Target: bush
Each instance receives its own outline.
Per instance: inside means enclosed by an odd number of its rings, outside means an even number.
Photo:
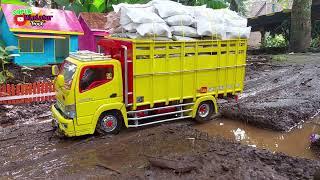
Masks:
[[[285,37],[281,34],[277,34],[279,35],[270,36],[272,35],[266,36],[266,37],[263,43],[262,44],[263,47],[268,48],[277,48],[278,46],[278,48],[282,47],[280,48],[286,47],[288,46],[288,42]]]
[[[310,47],[315,49],[319,49],[320,47],[320,37],[318,37],[313,39],[312,39]]]

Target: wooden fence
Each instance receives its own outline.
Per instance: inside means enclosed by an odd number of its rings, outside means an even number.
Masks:
[[[53,83],[51,82],[34,82],[36,83],[16,84],[8,84],[0,85],[0,104],[24,104],[28,103],[37,102],[51,101],[55,99],[54,88]]]

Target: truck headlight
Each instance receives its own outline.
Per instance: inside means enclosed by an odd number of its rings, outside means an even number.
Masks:
[[[65,106],[65,112],[64,112],[67,117],[71,119],[74,119],[76,116],[76,107],[73,103],[73,105],[69,105]]]

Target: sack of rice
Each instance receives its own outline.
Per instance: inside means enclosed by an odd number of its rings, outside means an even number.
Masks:
[[[198,39],[188,37],[178,36],[174,35],[172,39],[176,41],[194,41]]]
[[[240,16],[235,12],[228,9],[220,9],[222,10],[217,10],[217,11],[222,13],[223,15],[224,13],[224,18],[225,24],[226,26],[241,27],[247,27],[247,19]]]
[[[176,16],[172,16],[165,19],[165,21],[166,21],[168,25],[173,26],[190,26],[195,23],[195,19],[190,15],[174,15]]]
[[[162,18],[166,18],[171,16],[187,14],[190,14],[187,8],[181,4],[176,2],[171,1],[167,1],[166,0],[162,1],[153,1],[149,4],[153,4],[153,5],[157,12]]]
[[[226,33],[224,24],[217,24],[212,22],[205,19],[201,19],[197,21],[197,34],[201,36],[216,36],[220,38],[224,38],[226,37]]]
[[[172,35],[169,26],[165,23],[142,23],[144,24],[140,24],[137,28],[137,31],[140,36],[147,36],[151,37],[154,36],[159,37],[157,36],[164,37],[172,38]]]
[[[170,29],[173,35],[183,36],[184,37],[199,37],[199,36],[196,29],[188,26],[174,26],[170,27]]]
[[[138,23],[155,22],[160,22],[158,21],[164,22],[155,12],[153,7],[152,6],[146,7],[127,7],[123,6],[125,7],[121,7],[120,12],[120,24],[123,26],[133,22]]]
[[[128,32],[133,33],[138,31],[136,30],[139,24],[135,23],[130,23],[121,27],[123,28],[123,29]]]
[[[118,13],[121,9],[121,8],[125,7],[123,8],[153,8],[151,4],[131,4],[125,3],[121,3],[117,5],[112,5],[113,8],[115,13]]]
[[[226,39],[242,38],[249,39],[251,30],[251,27],[227,27],[226,30]]]

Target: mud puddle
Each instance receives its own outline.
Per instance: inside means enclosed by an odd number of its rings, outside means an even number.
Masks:
[[[195,128],[199,130],[207,133],[212,136],[220,136],[224,138],[240,142],[247,145],[261,149],[266,149],[272,152],[281,152],[285,154],[290,156],[306,158],[311,159],[320,159],[310,148],[310,144],[309,137],[312,133],[320,133],[320,125],[319,125],[320,117],[309,122],[302,125],[299,125],[290,132],[279,132],[268,130],[261,129],[247,124],[243,122],[226,119],[220,119],[204,124],[196,125]]]

